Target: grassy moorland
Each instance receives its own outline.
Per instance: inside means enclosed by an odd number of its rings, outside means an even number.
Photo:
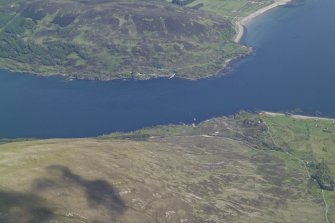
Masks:
[[[333,119],[325,120],[327,119],[311,118],[307,119],[303,117],[296,118],[284,116],[278,116],[270,117],[265,115],[261,117],[268,125],[272,140],[276,144],[275,147],[279,148],[285,153],[289,154],[292,158],[305,167],[307,175],[309,175],[310,179],[308,183],[308,189],[310,193],[324,197],[324,201],[322,201],[328,205],[328,215],[329,221],[325,222],[335,222],[335,195],[334,191],[335,181],[334,183],[335,175],[335,120]]]
[[[129,78],[144,79],[163,76],[167,77],[175,73],[177,77],[194,79],[213,75],[226,66],[228,60],[247,54],[251,49],[232,42],[236,33],[234,22],[237,18],[248,14],[270,2],[266,0],[257,1],[245,0],[234,1],[198,0],[184,6],[179,6],[170,2],[161,0],[115,0],[111,1],[103,0],[88,1],[84,0],[61,0],[57,1],[47,0],[0,0],[0,68],[31,72],[45,75],[64,74],[79,78],[106,80],[118,78]],[[201,3],[201,7],[192,7]]]
[[[334,192],[329,188],[323,190],[317,180],[324,184],[331,183],[334,173],[334,125],[332,121],[319,121],[299,119],[283,116],[254,115],[242,113],[233,117],[212,119],[201,123],[195,127],[186,125],[174,125],[149,128],[129,133],[116,133],[93,139],[57,139],[37,141],[3,142],[0,146],[0,212],[1,222],[29,223],[34,222],[171,222],[248,222],[252,223],[273,222],[325,222],[325,209],[322,193],[329,208],[326,215],[330,223],[335,220]]]

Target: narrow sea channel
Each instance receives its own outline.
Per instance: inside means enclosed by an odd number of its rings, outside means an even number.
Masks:
[[[195,117],[197,122],[217,116],[228,115],[243,109],[248,110],[290,111],[298,108],[305,114],[335,117],[335,104],[333,100],[335,93],[335,26],[331,26],[335,21],[335,0],[304,0],[289,6],[280,7],[256,19],[247,26],[248,30],[243,40],[245,44],[253,46],[256,50],[253,55],[235,64],[233,70],[227,75],[210,79],[196,81],[159,79],[146,81],[113,81],[109,82],[81,81],[66,82],[60,77],[44,78],[5,71],[0,71],[0,138],[14,138],[33,137],[37,138],[74,137],[91,137],[118,131],[128,131],[159,124],[180,123],[192,123]]]

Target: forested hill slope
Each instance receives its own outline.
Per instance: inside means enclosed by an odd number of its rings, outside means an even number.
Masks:
[[[215,74],[219,70],[224,67],[226,60],[246,53],[248,49],[232,42],[235,31],[233,22],[225,17],[204,11],[183,7],[164,1],[132,0],[61,0],[57,1],[47,0],[0,0],[0,67],[20,71],[27,71],[45,75],[56,74],[65,74],[80,78],[105,80],[119,78],[133,78],[142,79],[164,75],[169,76],[175,73],[178,77],[191,78],[197,78]]]

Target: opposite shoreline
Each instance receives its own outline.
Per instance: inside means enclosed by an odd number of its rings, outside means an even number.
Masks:
[[[20,64],[15,61],[7,60],[6,63],[11,64],[8,66],[1,66],[0,70],[5,70],[10,72],[27,74],[31,74],[38,77],[43,77],[58,76],[63,78],[67,81],[78,80],[103,81],[126,80],[134,80],[139,81],[153,79],[171,79],[176,78],[193,81],[204,79],[216,78],[224,75],[231,70],[233,64],[239,61],[243,58],[246,57],[252,53],[251,47],[249,51],[242,54],[225,60],[222,67],[216,71],[210,74],[202,76],[182,76],[178,75],[174,72],[163,74],[158,74],[154,73],[148,74],[143,74],[140,76],[127,76],[103,77],[103,78],[96,76],[92,77],[88,76],[81,76],[81,74],[62,71],[39,71],[35,69],[30,70],[26,68],[25,64]],[[263,14],[268,11],[276,7],[280,6],[285,5],[291,2],[293,0],[274,0],[274,3],[268,5],[245,17],[240,20],[235,22],[237,32],[236,36],[231,40],[239,44],[241,40],[245,33],[245,25],[250,21],[256,17]],[[20,68],[25,66],[25,69]]]
[[[234,39],[234,42],[239,43],[240,43],[241,40],[245,32],[245,25],[253,19],[275,8],[279,6],[282,6],[287,4],[291,2],[293,0],[275,0],[275,2],[269,5],[264,7],[253,13],[247,16],[236,22],[237,32],[237,33]]]

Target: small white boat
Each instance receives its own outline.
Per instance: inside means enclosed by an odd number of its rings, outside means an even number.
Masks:
[[[176,74],[175,73],[173,74],[168,78],[170,79],[174,78]]]

